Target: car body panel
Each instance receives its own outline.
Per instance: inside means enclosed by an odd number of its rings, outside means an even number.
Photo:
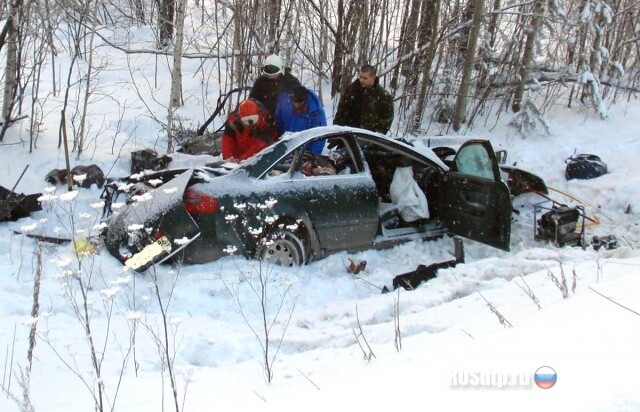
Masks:
[[[507,175],[506,180],[511,196],[518,196],[524,193],[530,192],[534,192],[548,194],[548,189],[543,179],[534,174],[512,166],[504,165],[500,165],[500,170]]]
[[[136,270],[142,271],[152,264],[174,254],[200,235],[200,229],[191,216],[184,208],[183,199],[183,194],[194,172],[192,168],[182,172],[153,191],[133,197],[134,201],[128,208],[110,218],[110,224],[105,239],[105,243],[109,251],[123,261],[133,258],[156,240],[162,238],[166,239],[171,245],[163,245],[159,253],[147,251],[144,255],[152,256],[148,253],[153,253],[151,260],[140,257],[128,265]]]

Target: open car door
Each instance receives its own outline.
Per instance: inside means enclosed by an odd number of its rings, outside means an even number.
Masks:
[[[456,154],[451,169],[445,174],[444,203],[444,213],[447,230],[451,233],[474,240],[504,250],[510,250],[511,200],[510,193],[507,185],[501,178],[498,161],[489,141],[473,139],[463,144]]]

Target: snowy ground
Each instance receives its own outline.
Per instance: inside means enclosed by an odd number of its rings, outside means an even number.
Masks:
[[[496,149],[508,149],[508,162],[540,175],[552,189],[550,196],[574,206],[577,197],[597,224],[588,221],[587,236],[615,234],[621,246],[614,250],[559,248],[534,240],[532,204],[544,200],[530,195],[517,199],[510,253],[465,240],[466,264],[438,272],[438,277],[415,290],[381,294],[380,287],[390,284],[395,275],[415,269],[416,265],[450,259],[454,244],[448,237],[434,242],[409,242],[390,250],[334,255],[297,269],[275,269],[269,273],[267,318],[273,322],[270,355],[277,349],[271,385],[265,382],[260,338],[260,301],[250,288],[255,285],[255,262],[231,257],[209,264],[176,267],[162,266],[155,271],[158,289],[169,320],[169,355],[173,364],[180,410],[463,410],[491,408],[495,410],[640,410],[639,384],[640,260],[640,162],[640,104],[636,101],[611,107],[607,120],[599,120],[590,112],[557,108],[549,117],[551,135],[535,134],[524,139],[505,124],[509,119],[504,113],[498,123],[472,133],[490,138]],[[101,364],[106,409],[126,411],[176,410],[162,346],[162,318],[151,274],[124,272],[121,264],[103,250],[83,261],[91,331]],[[43,244],[36,343],[27,394],[36,411],[92,411],[95,380],[85,332],[76,315],[83,302],[77,279],[63,270],[79,266],[69,245]],[[19,400],[0,396],[0,411],[18,411],[24,395],[18,378],[27,365],[38,248],[33,240],[13,232],[35,227],[61,227],[61,235],[94,226],[100,213],[89,205],[99,202],[100,189],[81,189],[76,200],[58,201],[28,218],[0,225],[0,342],[4,349],[2,386]],[[45,190],[44,174],[63,165],[62,151],[57,149],[56,120],[31,155],[25,143],[26,130],[12,129],[0,148],[0,185],[11,189],[26,165],[30,165],[15,191],[27,194]],[[597,179],[567,182],[564,178],[565,158],[575,153],[596,153],[608,164],[610,173]],[[128,155],[116,160],[110,143],[93,145],[89,156],[77,163],[95,163],[116,177],[128,174]],[[544,391],[532,381],[535,370],[546,365],[557,371],[557,385]],[[155,129],[145,134],[143,126],[122,146],[125,153],[157,138]],[[348,258],[367,261],[366,270],[356,276],[347,273]],[[565,300],[550,274],[560,281],[563,272],[570,290]],[[541,308],[522,290],[530,288]]]

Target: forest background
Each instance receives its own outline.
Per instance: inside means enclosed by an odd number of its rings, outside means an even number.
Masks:
[[[316,0],[297,2],[290,0],[247,1],[127,0],[3,0],[0,6],[1,19],[0,50],[4,61],[1,140],[16,121],[28,131],[30,149],[34,149],[44,129],[53,130],[51,122],[55,120],[60,148],[65,140],[78,157],[104,135],[132,134],[129,116],[144,116],[158,133],[163,151],[174,152],[174,135],[198,128],[215,108],[217,97],[236,87],[251,85],[260,72],[261,62],[269,53],[280,53],[293,72],[308,87],[318,92],[324,102],[337,98],[362,63],[378,66],[382,84],[393,93],[396,111],[393,135],[425,132],[436,134],[471,130],[479,122],[490,124],[506,113],[515,114],[511,122],[524,134],[546,129],[545,115],[557,102],[606,118],[607,104],[633,97],[639,90],[640,75],[639,2],[631,0],[602,1],[580,0],[487,1],[391,0],[372,1]],[[123,121],[111,125],[92,117],[92,105],[111,98]],[[130,79],[109,79],[110,52],[123,52],[131,73]],[[109,81],[136,92],[140,101],[120,101],[106,86]],[[184,92],[183,82],[196,80],[201,84],[199,96]],[[182,73],[184,63],[196,65],[186,80]]]

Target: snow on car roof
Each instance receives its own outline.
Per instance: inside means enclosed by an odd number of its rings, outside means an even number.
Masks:
[[[467,141],[472,140],[483,140],[488,141],[489,139],[482,137],[478,136],[454,135],[443,135],[439,136],[415,136],[407,140],[414,141],[420,141],[424,143],[428,147],[443,147],[441,146],[453,147],[460,146]]]
[[[432,161],[445,170],[449,169],[447,165],[430,149],[429,145],[424,143],[423,139],[418,139],[408,142],[379,133],[359,128],[333,125],[327,126],[318,127],[299,132],[287,132],[281,136],[280,141],[285,142],[286,145],[293,144],[297,146],[315,138],[325,136],[329,137],[333,135],[347,132],[367,135],[376,137],[383,141],[388,141],[405,147],[418,153]],[[274,144],[260,152],[263,153],[268,153],[269,150],[273,150]],[[468,137],[463,137],[463,140],[458,143],[461,144],[465,141],[471,139]]]

